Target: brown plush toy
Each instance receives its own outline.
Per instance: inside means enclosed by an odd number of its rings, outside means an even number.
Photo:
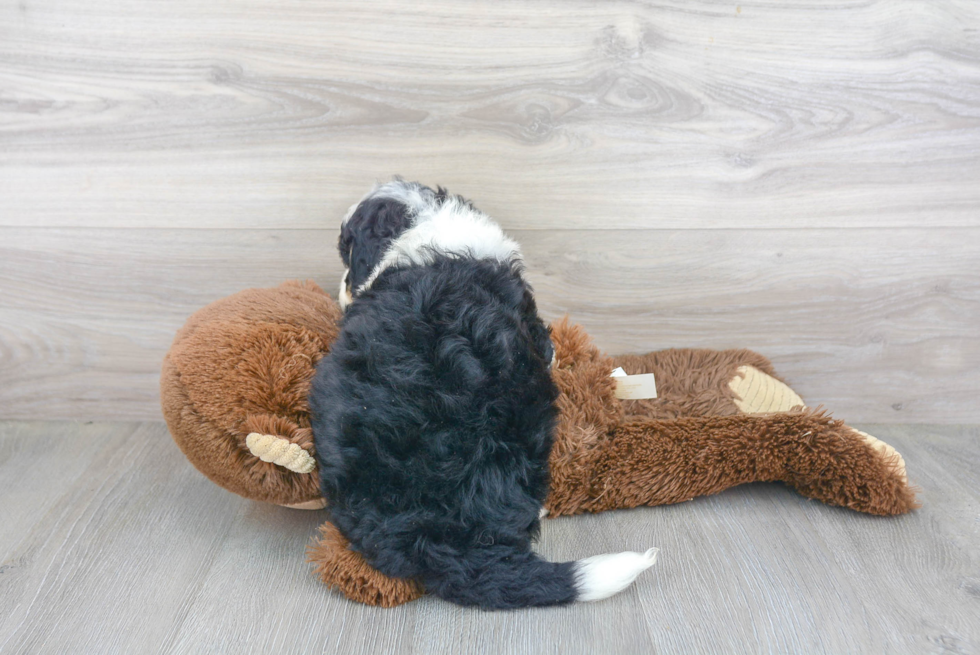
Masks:
[[[808,497],[830,504],[879,515],[903,514],[917,506],[901,456],[888,445],[804,405],[799,396],[777,377],[768,360],[752,351],[675,349],[646,354],[611,357],[601,354],[581,327],[563,320],[551,326],[557,359],[552,373],[559,390],[559,420],[550,459],[551,489],[545,505],[549,517],[630,507],[678,503],[752,481],[782,481]],[[337,336],[341,312],[335,302],[313,283],[290,282],[273,289],[250,289],[216,302],[195,313],[177,335],[162,367],[161,388],[163,411],[175,441],[192,463],[217,484],[244,497],[301,509],[322,509],[306,395],[317,363]],[[330,523],[325,523],[307,555],[322,580],[354,600],[388,608],[414,599],[425,593],[417,582],[386,577],[369,566]],[[628,374],[655,373],[658,398],[646,400],[621,400],[616,397],[617,380],[609,375],[619,366]]]

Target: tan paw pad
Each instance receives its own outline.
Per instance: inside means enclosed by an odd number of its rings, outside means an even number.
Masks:
[[[797,407],[805,407],[801,397],[785,384],[752,366],[742,366],[737,369],[737,375],[729,381],[728,386],[735,395],[734,402],[740,411],[747,414],[787,412]]]
[[[906,465],[904,460],[900,453],[889,445],[873,436],[853,428],[849,428],[865,440],[865,442],[884,457],[889,459],[897,457],[898,469],[903,481],[907,482]]]

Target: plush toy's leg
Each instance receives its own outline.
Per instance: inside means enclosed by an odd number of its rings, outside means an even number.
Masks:
[[[769,361],[757,353],[747,350],[714,351],[689,349],[674,349],[641,355],[626,355],[612,358],[615,365],[620,366],[629,374],[652,372],[657,377],[658,399],[625,402],[626,413],[632,418],[646,417],[651,418],[730,416],[742,414],[774,414],[807,409],[800,396],[776,376]],[[907,488],[907,479],[904,460],[894,448],[870,435],[835,422],[844,442],[861,441],[886,461],[895,463],[894,471]],[[808,488],[808,480],[798,480],[797,488]],[[814,491],[807,495],[816,497]]]
[[[733,401],[741,412],[747,414],[763,414],[785,412],[806,408],[801,398],[789,386],[765,372],[749,365],[743,365],[738,368],[735,376],[728,382],[728,387],[734,394]],[[848,427],[847,429],[856,434],[883,456],[898,462],[902,477],[906,476],[904,460],[898,452],[889,445],[867,433]]]
[[[633,417],[660,418],[672,418],[688,416],[728,416],[748,411],[739,407],[740,397],[730,383],[734,380],[742,380],[744,371],[753,370],[788,389],[777,377],[768,359],[752,351],[744,349],[718,351],[699,349],[671,349],[640,355],[623,355],[610,358],[614,367],[622,367],[627,374],[653,373],[656,379],[657,399],[622,401],[626,414]],[[791,404],[783,410],[791,409]]]
[[[893,451],[883,449],[858,432],[823,414],[805,410],[767,415],[739,415],[723,417],[697,417],[663,420],[635,420],[624,422],[594,460],[587,501],[570,512],[568,507],[562,514],[675,503],[718,492],[739,484],[755,481],[784,481],[802,494],[829,504],[880,515],[901,514],[916,506],[913,490],[909,487],[901,458]]]
[[[392,607],[417,599],[424,594],[423,588],[415,581],[392,578],[384,575],[369,565],[360,554],[350,548],[349,543],[331,523],[326,522],[320,526],[320,537],[307,548],[307,560],[315,565],[315,572],[325,584],[338,590],[351,600],[375,606]]]

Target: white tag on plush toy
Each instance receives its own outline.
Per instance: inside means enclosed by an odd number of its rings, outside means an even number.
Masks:
[[[611,377],[616,378],[616,383],[615,396],[619,399],[648,399],[657,398],[655,377],[653,373],[633,375],[627,375],[620,366],[611,373]]]

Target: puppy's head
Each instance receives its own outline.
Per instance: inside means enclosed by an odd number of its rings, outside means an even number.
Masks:
[[[347,307],[381,261],[392,242],[411,227],[420,212],[438,202],[438,192],[419,183],[396,179],[391,182],[377,186],[360,201],[351,207],[342,223],[338,246],[341,257],[346,269],[341,279],[339,298],[342,309]]]

